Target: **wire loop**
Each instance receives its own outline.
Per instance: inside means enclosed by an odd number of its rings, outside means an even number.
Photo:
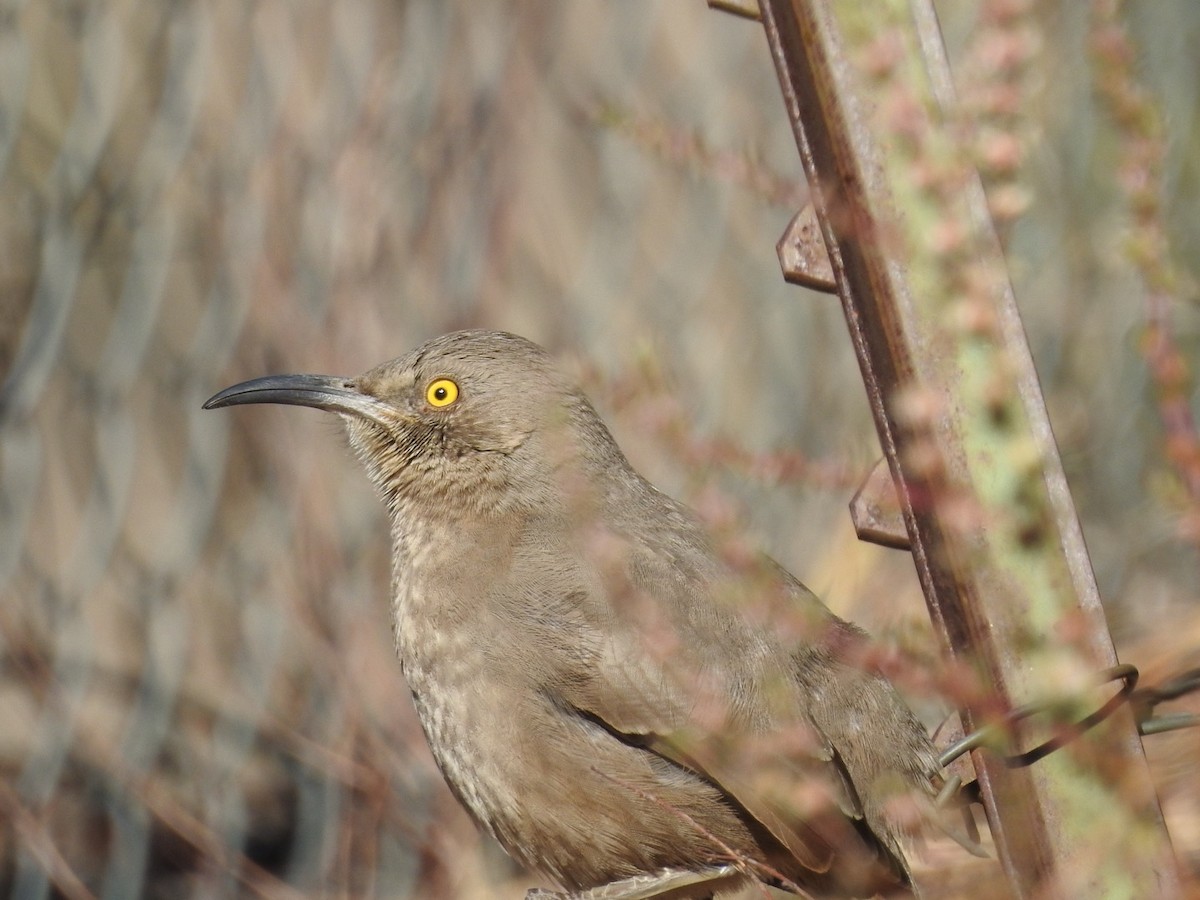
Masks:
[[[1137,667],[1127,664],[1120,664],[1101,672],[1100,686],[1121,680],[1121,689],[1094,711],[1037,746],[1022,753],[1004,755],[1004,761],[1011,768],[1028,766],[1065,745],[1104,720],[1133,694],[1139,675]],[[1000,737],[1010,734],[1017,723],[1051,709],[1054,704],[1048,700],[1025,705],[1009,712],[1001,721],[984,726],[963,737],[940,754],[938,764],[944,769],[965,753],[978,748],[995,744]],[[1196,670],[1196,683],[1187,689],[1194,690],[1200,687],[1200,670]]]

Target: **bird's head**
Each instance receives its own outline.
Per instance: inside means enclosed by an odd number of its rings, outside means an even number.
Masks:
[[[317,375],[279,375],[251,380],[222,390],[203,405],[207,409],[250,403],[270,403],[308,406],[338,413],[345,422],[351,443],[394,513],[416,503],[469,512],[542,502],[559,494],[564,470],[582,470],[579,460],[600,450],[606,457],[619,452],[586,399],[540,346],[509,333],[476,330],[455,332],[434,339],[403,356],[351,378]]]

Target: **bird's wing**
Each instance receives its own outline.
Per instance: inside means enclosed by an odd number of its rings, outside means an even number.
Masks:
[[[812,723],[797,715],[789,727],[762,734],[730,722],[714,727],[704,699],[705,686],[693,693],[672,666],[637,644],[637,636],[622,640],[609,634],[583,676],[553,686],[554,700],[606,729],[611,735],[694,773],[720,789],[749,822],[768,832],[803,867],[815,873],[826,873],[833,863],[835,847],[842,848],[863,842],[852,820],[863,816],[852,786],[832,746]],[[717,698],[731,707],[737,704],[732,697]]]

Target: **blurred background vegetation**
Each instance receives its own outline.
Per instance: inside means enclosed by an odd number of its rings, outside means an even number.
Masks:
[[[292,408],[204,414],[200,402],[230,382],[279,371],[354,374],[443,331],[476,325],[517,331],[546,345],[577,369],[636,466],[663,488],[708,508],[719,506],[838,610],[921,659],[936,653],[909,557],[855,541],[845,503],[880,452],[837,300],[783,284],[773,245],[806,193],[761,27],[687,3],[424,0],[46,0],[0,4],[0,890],[12,896],[520,896],[528,881],[481,839],[445,789],[427,752],[390,647],[387,525],[334,420]],[[1146,284],[1127,251],[1139,212],[1125,157],[1148,139],[1097,95],[1107,63],[1090,45],[1090,4],[1064,0],[1015,5],[1030,51],[1019,76],[1017,215],[1005,234],[1012,276],[1120,653],[1153,680],[1200,658],[1200,526],[1162,419],[1163,381],[1146,362]],[[1190,0],[1129,0],[1120,14],[1138,87],[1158,123],[1162,183],[1149,222],[1168,240],[1176,281],[1167,313],[1183,404],[1197,415],[1200,239],[1200,5]],[[1184,731],[1148,743],[1177,852],[1190,868],[1200,863],[1200,736]],[[937,3],[955,71],[976,66],[989,0]]]

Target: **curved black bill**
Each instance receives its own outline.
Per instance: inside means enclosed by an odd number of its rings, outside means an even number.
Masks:
[[[355,414],[379,421],[388,408],[382,401],[358,390],[352,381],[334,376],[314,375],[278,375],[254,379],[231,386],[215,394],[202,405],[205,410],[237,405],[269,403],[312,407],[334,412]]]

